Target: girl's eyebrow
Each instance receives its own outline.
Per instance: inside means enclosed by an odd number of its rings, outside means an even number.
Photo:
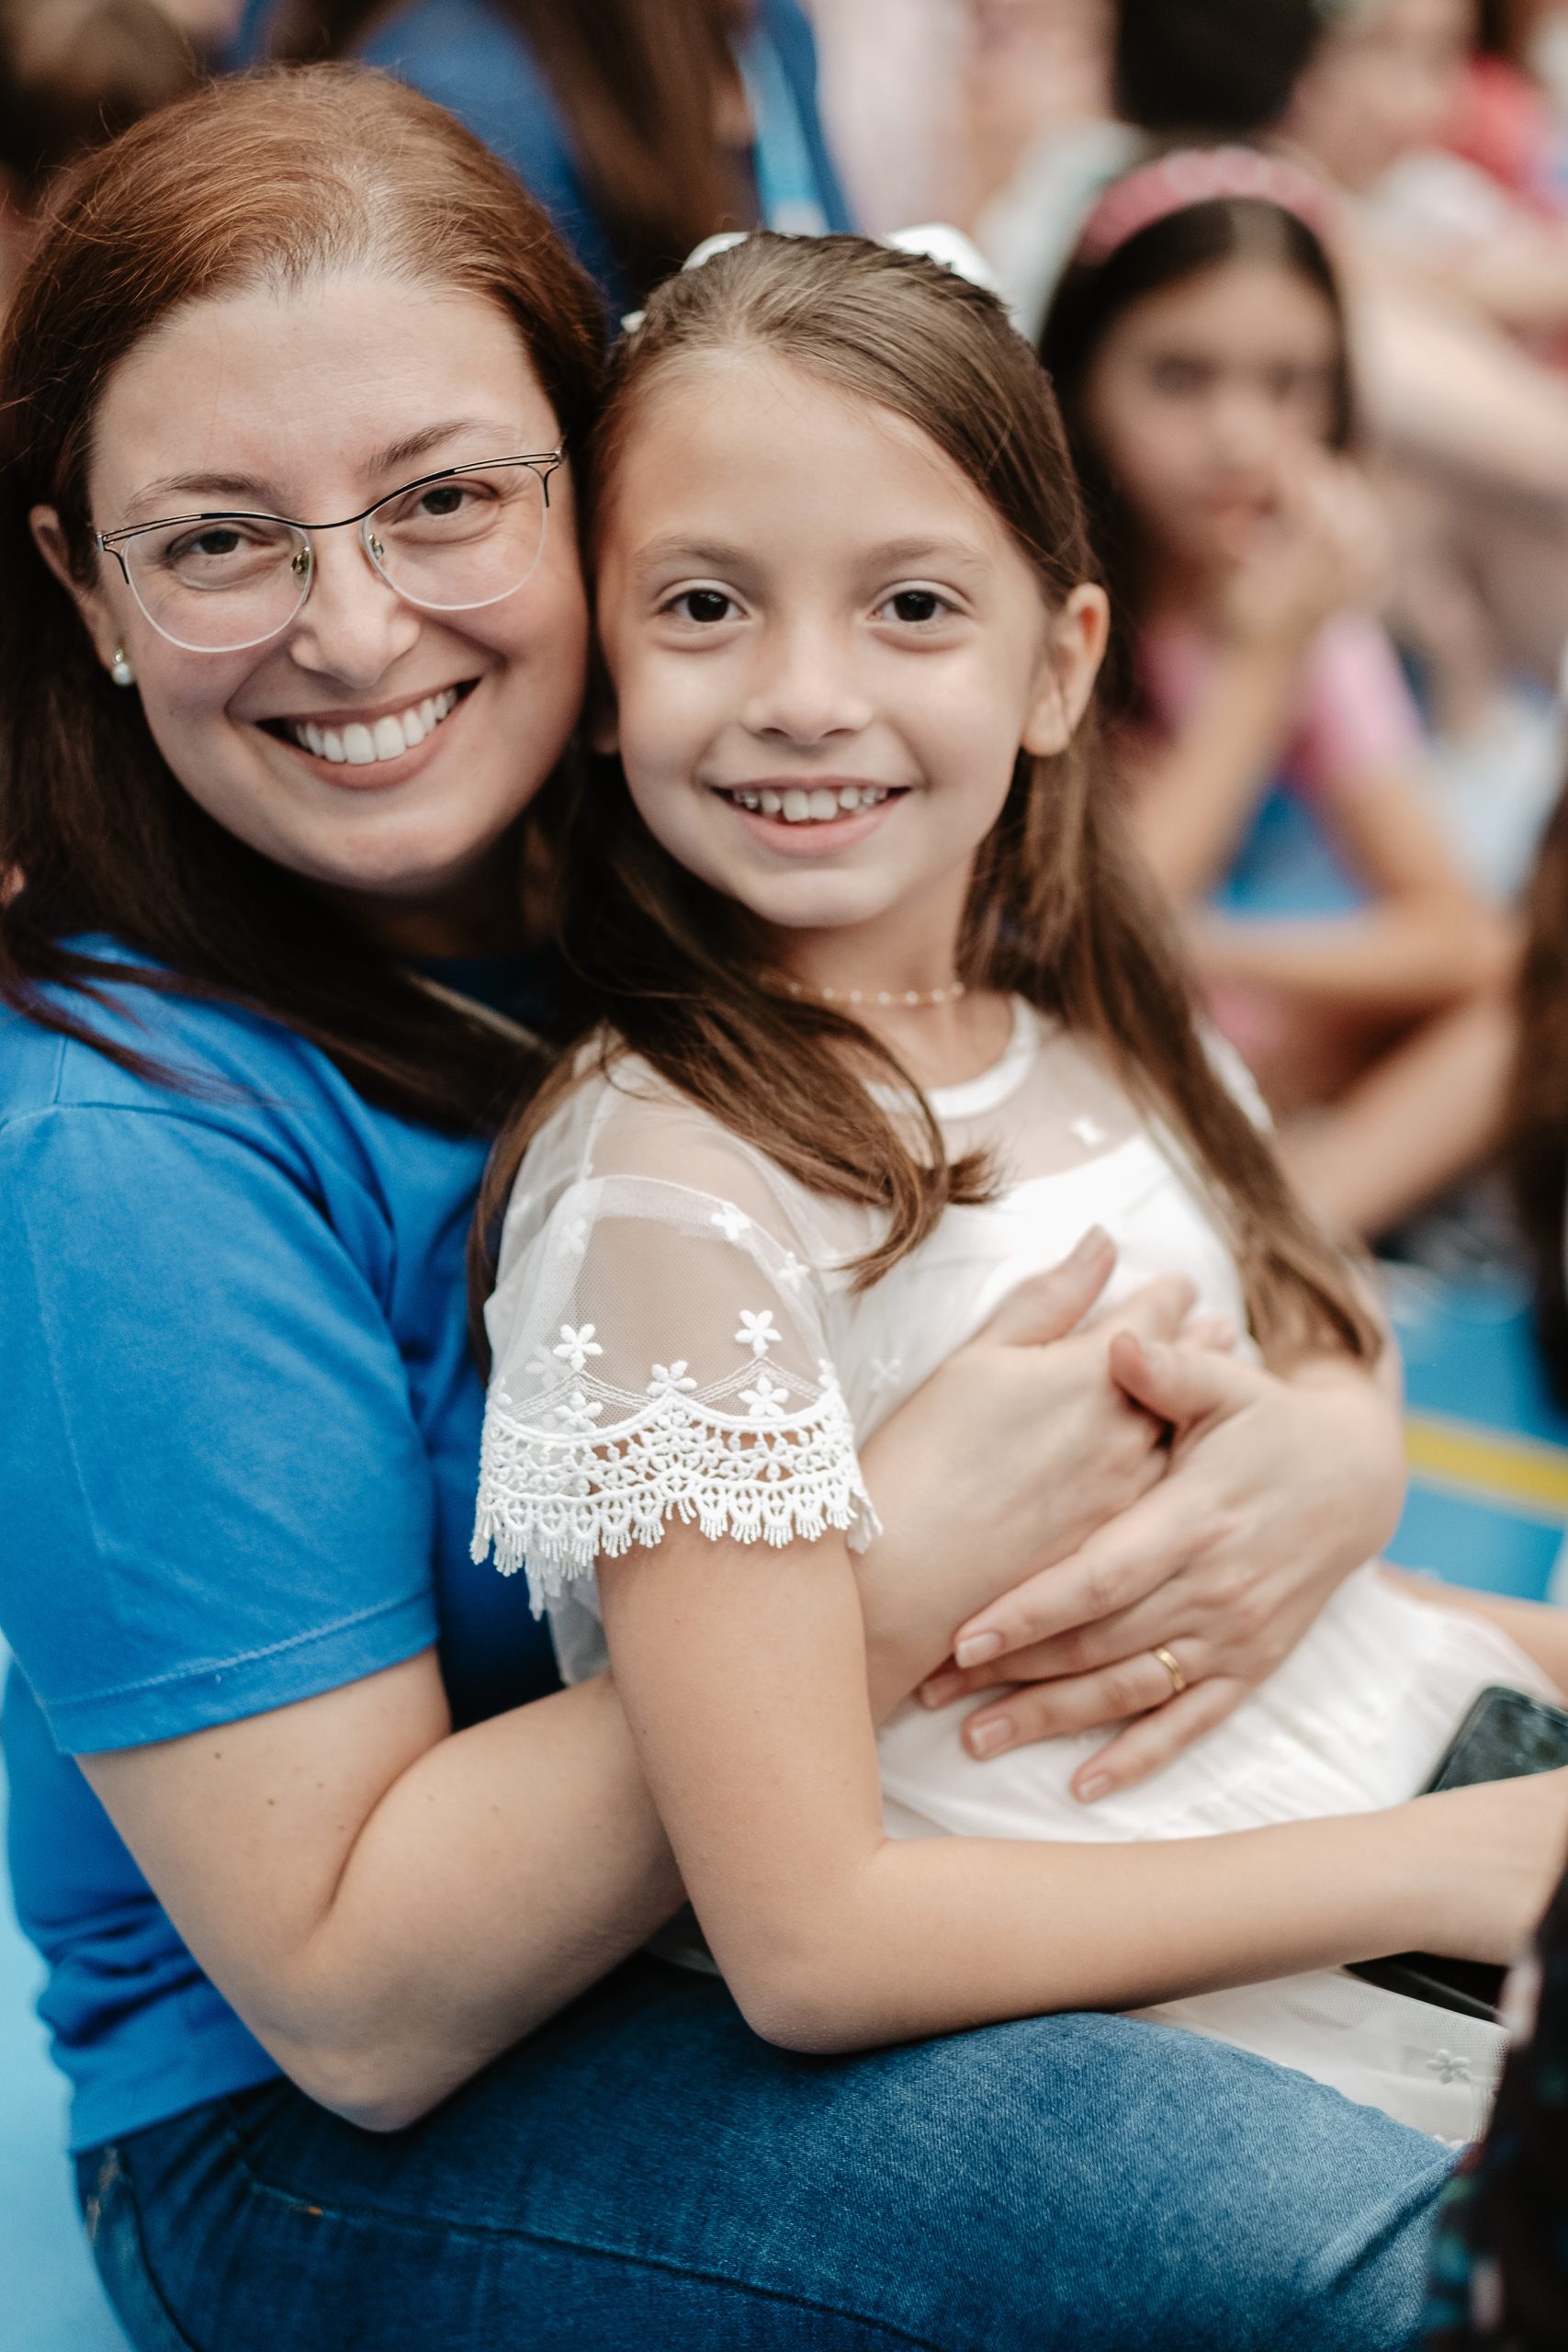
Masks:
[[[672,567],[690,568],[729,573],[744,569],[751,560],[738,545],[716,540],[691,539],[671,537],[655,542],[639,552],[633,566],[634,577],[640,582]]]
[[[890,572],[933,563],[977,575],[990,569],[981,549],[961,537],[910,537],[884,541],[867,548],[859,561],[867,571]],[[670,537],[655,542],[639,553],[633,567],[634,576],[640,582],[672,567],[699,569],[733,575],[756,561],[756,556],[734,544],[717,540]]]

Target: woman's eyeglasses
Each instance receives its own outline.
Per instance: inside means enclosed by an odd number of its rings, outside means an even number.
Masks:
[[[185,650],[231,653],[262,644],[288,630],[309,598],[316,567],[312,540],[318,533],[357,526],[366,559],[388,586],[409,604],[432,612],[468,612],[500,602],[522,588],[537,563],[545,539],[551,476],[564,459],[560,449],[447,468],[405,485],[359,514],[331,524],[307,525],[267,514],[231,512],[189,514],[95,534],[99,551],[115,558],[141,612],[162,637]]]

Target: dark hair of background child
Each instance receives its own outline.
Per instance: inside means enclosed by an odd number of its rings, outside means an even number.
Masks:
[[[1123,119],[1155,135],[1249,140],[1274,127],[1286,109],[1292,89],[1323,34],[1325,12],[1322,0],[1119,0],[1113,39],[1113,84],[1117,110]]]

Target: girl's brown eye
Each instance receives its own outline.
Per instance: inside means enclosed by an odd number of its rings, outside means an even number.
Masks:
[[[890,601],[891,607],[899,621],[913,624],[928,623],[941,616],[946,608],[942,600],[934,592],[924,590],[908,590],[897,593]]]
[[[708,589],[700,589],[686,593],[677,600],[676,609],[692,621],[709,625],[725,620],[731,611],[731,600],[720,591]]]

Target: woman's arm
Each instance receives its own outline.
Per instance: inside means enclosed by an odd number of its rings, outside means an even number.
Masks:
[[[83,1758],[83,1769],[197,1960],[285,2070],[313,2098],[368,2128],[393,2129],[423,2112],[635,1950],[682,1900],[680,1883],[608,1677],[452,1734],[434,1653],[323,1695],[182,1738]],[[886,1712],[946,1652],[956,1618],[1049,1558],[1058,1557],[1164,1472],[1157,1425],[1108,1377],[1109,1328],[1173,1337],[1190,1306],[1190,1287],[1175,1280],[1152,1285],[1097,1335],[1066,1339],[1104,1287],[1115,1255],[1099,1233],[1064,1266],[1019,1291],[953,1378],[976,1427],[949,1425],[940,1449],[929,1417],[955,1401],[945,1376],[886,1423],[871,1468],[887,1526],[866,1589],[877,1704]],[[991,1464],[994,1489],[971,1481],[975,1452]]]
[[[610,1680],[602,1678],[453,1734],[434,1652],[311,1700],[173,1741],[80,1758],[85,1775],[196,1958],[279,2064],[310,2096],[367,2130],[395,2130],[418,2116],[632,1952],[679,1905],[681,1887]]]
[[[612,1661],[645,1768],[713,1952],[754,2030],[786,2046],[822,2053],[953,2030],[1000,2018],[1077,2007],[1121,2007],[1413,1946],[1495,1959],[1511,1957],[1551,1891],[1568,1820],[1568,1772],[1540,1782],[1425,1800],[1390,1812],[1164,1845],[1096,1847],[958,1838],[897,1841],[884,1836],[858,1596],[843,1539],[748,1548],[673,1524],[660,1545],[602,1565],[601,1583]]]

